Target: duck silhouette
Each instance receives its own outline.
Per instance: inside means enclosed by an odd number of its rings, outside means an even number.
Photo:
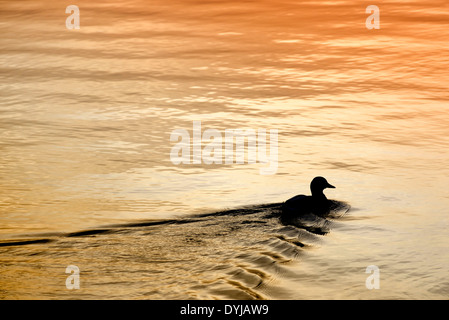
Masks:
[[[318,176],[313,179],[310,184],[311,196],[301,195],[294,196],[286,201],[282,206],[282,211],[281,215],[283,220],[287,220],[309,214],[313,214],[319,216],[323,216],[327,214],[333,205],[333,201],[327,199],[323,192],[327,188],[335,188],[333,185],[329,184],[325,178]]]

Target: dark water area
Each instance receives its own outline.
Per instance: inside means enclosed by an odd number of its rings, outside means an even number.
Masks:
[[[0,242],[2,273],[2,298],[41,299],[61,299],[70,298],[91,299],[100,297],[113,299],[293,299],[302,297],[301,290],[290,288],[287,283],[308,279],[306,274],[296,274],[295,267],[310,252],[319,248],[322,236],[330,232],[334,221],[324,218],[305,218],[294,226],[280,223],[281,204],[267,204],[176,219],[143,221],[124,225],[116,225],[64,234],[47,234],[37,238]],[[75,262],[80,269],[80,290],[74,293],[65,287],[65,265],[68,260]],[[15,264],[14,273],[8,272],[8,266],[13,259]],[[34,270],[46,270],[42,274]]]
[[[449,195],[447,191],[449,171],[449,54],[449,14],[447,1],[379,1],[380,29],[366,29],[366,8],[371,2],[343,1],[142,1],[18,1],[0,0],[0,299],[445,299],[449,298]],[[277,131],[276,148],[270,155],[273,172],[262,174],[268,163],[250,160],[251,144],[247,140],[245,163],[206,163],[212,139],[226,158],[226,131],[244,128],[259,133]],[[327,196],[352,208],[324,218],[306,216],[286,226],[276,213],[281,203],[298,194],[309,194],[309,183],[314,176],[324,176],[336,189],[326,190]],[[170,139],[175,131],[188,134],[189,163],[176,163],[171,156],[177,141]],[[80,29],[66,29],[66,6],[76,4],[80,11]],[[80,288],[71,290],[66,287],[67,266],[79,267]],[[369,265],[380,269],[380,288],[370,290],[366,284]],[[194,139],[198,122],[204,139],[199,142]],[[220,140],[205,138],[205,133],[218,132]],[[197,150],[203,157],[195,164]]]

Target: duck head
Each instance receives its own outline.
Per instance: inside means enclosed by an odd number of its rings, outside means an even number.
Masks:
[[[311,192],[313,197],[318,197],[322,198],[322,197],[326,198],[323,192],[324,188],[335,188],[333,185],[329,184],[325,178],[323,177],[318,176],[313,179],[310,185]]]

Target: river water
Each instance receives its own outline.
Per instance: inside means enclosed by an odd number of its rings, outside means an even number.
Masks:
[[[446,1],[310,1],[294,0],[268,1],[130,0],[104,1],[0,1],[1,22],[0,81],[0,299],[447,299],[449,295],[449,117],[449,54],[449,9]],[[170,155],[177,143],[170,136],[179,129],[194,139],[195,123],[201,123],[201,133],[212,128],[225,139],[226,129],[266,130],[273,175],[261,173],[268,163],[204,163],[175,163]],[[323,176],[337,188],[325,190],[327,197],[348,203],[352,208],[337,218],[325,220],[325,230],[281,224],[276,214],[281,203],[295,194],[309,193],[309,183],[314,176]],[[380,29],[367,29],[365,7],[376,3],[380,10]],[[74,4],[80,8],[80,29],[66,29],[66,6]],[[68,289],[66,267],[73,265],[79,268],[80,289]],[[368,289],[366,267],[374,265],[379,269],[378,288]],[[269,130],[277,130],[277,149],[269,149]],[[190,156],[201,146],[193,142]]]

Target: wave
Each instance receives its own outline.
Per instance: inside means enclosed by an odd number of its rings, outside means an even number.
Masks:
[[[0,240],[0,247],[36,244],[42,244],[52,242],[62,237],[73,237],[94,236],[104,234],[117,233],[127,229],[157,226],[160,225],[177,225],[195,223],[199,222],[207,218],[221,217],[225,216],[230,217],[242,217],[259,214],[264,214],[260,219],[251,219],[239,221],[243,224],[265,224],[267,219],[278,218],[280,222],[285,225],[292,225],[315,234],[324,235],[330,232],[331,219],[339,218],[348,212],[350,206],[343,202],[332,200],[334,205],[326,217],[317,216],[312,214],[303,216],[288,222],[283,221],[280,216],[282,203],[278,203],[255,205],[215,212],[193,215],[186,218],[170,219],[162,219],[142,221],[111,225],[101,228],[96,228],[61,234],[60,233],[50,234],[50,237],[41,238],[10,240],[12,239]]]
[[[46,237],[0,241],[0,261],[20,261],[25,258],[27,267],[40,275],[40,283],[50,281],[47,270],[54,270],[55,266],[76,264],[88,278],[83,286],[85,296],[79,295],[81,299],[103,299],[104,292],[116,292],[118,296],[111,296],[107,298],[195,299],[289,299],[291,292],[289,283],[301,276],[294,267],[309,250],[319,245],[323,237],[332,227],[331,218],[319,217],[298,219],[295,224],[283,224],[280,218],[281,203],[251,206],[173,219],[140,221],[61,234],[50,234]],[[52,286],[38,286],[42,292],[25,288],[23,292],[13,292],[6,294],[28,298],[51,297],[57,299],[68,294],[64,287],[56,284]],[[6,278],[16,282],[12,263],[10,269],[3,272]],[[21,283],[33,283],[33,278]],[[22,288],[12,284],[10,288]]]

